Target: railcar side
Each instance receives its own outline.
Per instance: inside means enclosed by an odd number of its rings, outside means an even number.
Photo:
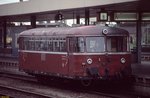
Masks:
[[[91,79],[107,79],[125,77],[131,75],[131,64],[129,48],[129,42],[128,37],[129,35],[127,31],[121,29],[108,27],[90,26],[82,26],[84,27],[70,28],[41,28],[29,30],[24,32],[20,34],[19,41],[19,56],[20,70],[22,70],[30,74],[40,74],[60,77],[72,79],[86,79],[84,80]]]

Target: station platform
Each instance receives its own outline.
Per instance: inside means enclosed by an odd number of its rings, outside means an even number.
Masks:
[[[150,76],[150,61],[142,61],[141,64],[136,64],[136,63],[131,65],[132,69],[132,74],[136,76],[142,75],[143,76]]]
[[[142,83],[146,84],[144,83],[149,84],[150,84],[150,61],[142,61],[141,64],[133,64],[131,65],[132,69],[132,74],[135,78],[136,82]]]

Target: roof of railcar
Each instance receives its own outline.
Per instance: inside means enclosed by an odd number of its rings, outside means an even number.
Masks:
[[[20,36],[66,36],[73,35],[71,36],[82,35],[92,35],[90,36],[94,35],[92,36],[97,35],[103,35],[102,33],[105,28],[108,32],[107,36],[108,35],[120,35],[125,36],[123,35],[128,35],[128,32],[125,30],[117,28],[112,27],[100,26],[82,26],[80,27],[63,27],[47,28],[37,28],[24,31],[21,34],[20,32]]]

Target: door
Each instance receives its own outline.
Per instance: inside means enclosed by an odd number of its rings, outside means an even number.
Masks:
[[[80,54],[84,53],[85,50],[83,49],[85,48],[84,43],[85,45],[84,41],[84,37],[69,37],[67,41],[68,41],[68,62],[69,66],[68,64],[69,70],[69,74],[74,76],[75,75],[79,75],[82,71],[82,66],[81,65],[84,60],[82,59],[84,59],[83,55]]]

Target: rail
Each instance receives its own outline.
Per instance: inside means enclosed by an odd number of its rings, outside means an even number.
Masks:
[[[0,65],[15,66],[18,66],[18,60],[16,59],[11,60],[13,59],[9,59],[1,58],[0,61]]]
[[[66,92],[72,93],[73,91],[73,96],[75,93],[78,97],[80,94],[80,97],[82,93],[87,94],[88,94],[101,97],[110,98],[128,98],[128,97],[132,98],[136,97],[138,98],[143,97],[147,97],[147,95],[143,95],[138,93],[132,89],[128,88],[125,87],[127,86],[123,86],[119,84],[118,86],[116,85],[112,85],[111,83],[106,85],[105,83],[99,84],[96,86],[86,87],[86,88],[79,85],[71,82],[69,86],[68,84],[64,86],[65,85],[60,85],[60,80],[59,82],[53,82],[55,85],[50,86],[52,85],[47,85],[49,89],[50,88],[56,88],[60,91],[61,89],[61,93],[65,91]],[[56,97],[56,95],[54,94],[49,93],[49,91],[48,91],[45,93],[43,93],[42,89],[37,90],[38,89],[37,88],[32,88],[33,90],[29,87],[25,85],[24,88],[17,88],[19,87],[19,83],[18,86],[14,86],[15,84],[10,86],[3,84],[2,85],[0,81],[0,87],[13,90],[13,91],[20,92],[26,94],[31,94],[35,96],[42,96],[42,98],[47,98]],[[19,80],[20,81],[27,81],[27,82],[32,84],[29,85],[35,84],[40,85],[42,85],[38,83],[35,78],[33,80],[33,77],[20,75],[16,75],[9,73],[1,73],[0,78],[4,77],[5,78],[14,79],[15,81]],[[63,96],[65,95],[61,94],[57,94],[57,97],[61,97],[68,98]],[[58,92],[56,89],[53,91]],[[139,86],[137,84],[133,86]],[[51,83],[53,81],[49,82],[47,83]],[[42,87],[38,86],[41,88],[44,88]],[[46,89],[48,88],[43,87]],[[57,83],[59,84],[57,85],[56,85]],[[70,86],[71,84],[72,86],[72,87]],[[36,90],[35,90],[33,89],[37,89]],[[67,89],[68,91],[65,90]],[[88,96],[90,95],[85,95]],[[85,96],[84,94],[83,96]],[[71,95],[72,97],[72,94]]]

